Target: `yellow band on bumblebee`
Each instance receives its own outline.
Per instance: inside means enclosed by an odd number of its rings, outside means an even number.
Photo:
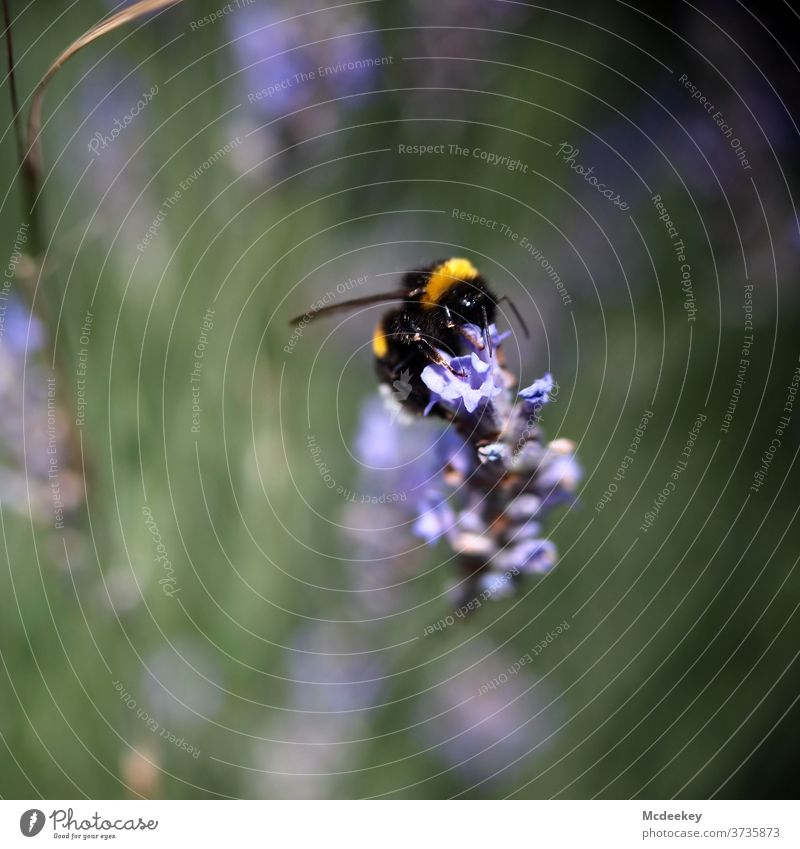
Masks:
[[[435,307],[452,286],[459,282],[474,280],[479,275],[477,270],[466,258],[451,258],[442,263],[431,272],[430,277],[420,301],[423,306],[427,308]]]
[[[389,349],[389,345],[381,322],[376,327],[373,333],[372,342],[372,347],[374,355],[378,358],[381,359],[385,358]]]

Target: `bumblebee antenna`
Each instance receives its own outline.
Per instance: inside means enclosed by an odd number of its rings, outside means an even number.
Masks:
[[[341,303],[332,304],[316,308],[311,308],[308,312],[294,317],[288,324],[292,325],[305,324],[319,317],[342,311],[354,310],[360,307],[396,300],[402,300],[408,297],[409,292],[401,289],[396,291],[384,293],[352,299]]]
[[[528,328],[519,311],[512,300],[507,295],[503,295],[495,302],[498,304],[504,301],[508,303],[522,329],[525,335],[526,339],[530,339]]]
[[[491,337],[489,330],[489,325],[486,307],[482,306],[484,343],[490,357],[492,356],[493,351]]]

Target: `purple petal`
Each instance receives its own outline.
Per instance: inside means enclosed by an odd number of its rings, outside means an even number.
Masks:
[[[452,509],[446,500],[441,500],[419,515],[412,527],[412,532],[423,539],[430,545],[452,528],[455,520],[455,516]]]
[[[548,372],[541,378],[535,381],[529,386],[519,391],[518,395],[530,406],[535,406],[544,404],[550,402],[549,394],[552,390],[554,386],[552,375]]]

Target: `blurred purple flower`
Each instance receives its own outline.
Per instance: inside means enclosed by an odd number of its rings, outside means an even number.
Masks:
[[[446,500],[442,499],[434,503],[427,509],[420,513],[412,528],[413,532],[428,543],[433,543],[452,529],[455,522],[455,514]]]
[[[428,664],[426,673],[430,678],[430,687],[424,688],[418,703],[416,732],[431,755],[441,761],[461,779],[473,782],[489,781],[514,786],[547,749],[561,723],[561,711],[557,695],[546,680],[536,678],[530,667],[524,667],[500,686],[489,690],[485,685],[503,671],[512,667],[516,658],[500,650],[490,642],[471,639],[448,654],[441,664]]]
[[[522,539],[506,548],[496,556],[494,564],[500,572],[513,571],[518,571],[524,574],[541,574],[547,572],[554,565],[556,557],[556,550],[554,544],[548,540],[535,538],[531,539]]]
[[[373,714],[370,709],[384,696],[383,680],[388,674],[377,653],[372,650],[372,635],[368,626],[345,626],[339,623],[315,622],[299,629],[289,653],[288,686],[285,709],[265,726],[263,743],[256,750],[261,795],[280,798],[329,798],[336,795],[339,784],[353,760],[360,739],[368,737]]]
[[[11,295],[7,301],[0,299],[0,338],[8,347],[12,354],[21,355],[27,355],[41,350],[45,342],[45,331],[41,322],[18,297]]]
[[[0,501],[18,513],[39,522],[52,522],[67,517],[81,502],[83,495],[83,480],[71,466],[69,419],[61,405],[58,385],[54,373],[43,362],[42,351],[47,341],[45,327],[10,287],[0,291],[0,402],[3,412],[0,418]],[[29,274],[31,261],[24,251],[24,238],[18,236],[19,243],[11,257],[18,276]]]
[[[280,2],[243,8],[228,17],[227,25],[233,41],[232,45],[248,104],[265,118],[272,118],[332,98],[345,97],[368,86],[382,66],[371,61],[380,58],[381,45],[376,33],[368,31],[374,26],[366,10],[340,7],[333,11],[317,7],[307,0],[297,0],[292,3]],[[306,118],[295,116],[293,123],[305,123]],[[358,100],[346,99],[345,105],[358,105]]]

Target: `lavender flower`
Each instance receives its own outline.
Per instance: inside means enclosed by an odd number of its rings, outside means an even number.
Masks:
[[[0,341],[4,341],[12,353],[17,356],[27,356],[42,349],[45,343],[45,330],[40,320],[34,315],[30,311],[18,296],[12,294],[9,298],[3,293],[0,297]]]
[[[364,9],[339,7],[335,13],[305,0],[281,1],[245,7],[227,19],[236,64],[240,71],[248,105],[260,118],[274,119],[331,98],[344,98],[343,106],[360,106],[362,98],[349,99],[349,95],[369,89],[382,67],[381,44],[368,11]],[[309,114],[300,113],[290,117],[292,128],[299,135],[318,132],[335,120],[334,112],[319,106]]]
[[[489,404],[504,388],[503,377],[497,364],[495,355],[490,353],[485,345],[465,356],[458,356],[450,359],[450,370],[441,364],[431,364],[422,371],[421,378],[431,392],[431,400],[426,409],[426,415],[439,401],[452,406],[457,410],[461,402],[468,413],[473,413],[482,404]],[[459,378],[458,373],[464,376]]]
[[[515,658],[487,640],[476,639],[462,641],[455,650],[447,653],[440,664],[427,663],[422,673],[427,679],[417,701],[414,731],[430,754],[458,779],[470,782],[491,782],[497,794],[501,786],[518,787],[522,776],[536,762],[541,760],[556,737],[563,718],[560,703],[548,680],[537,677],[531,666],[523,667],[498,687],[486,687],[501,671],[513,667]]]
[[[523,399],[528,409],[532,409],[549,401],[549,393],[554,389],[554,383],[551,373],[546,373],[543,378],[538,380],[518,393],[519,397]]]
[[[414,533],[429,543],[434,542],[453,528],[455,520],[455,514],[446,500],[438,500],[427,509],[419,515],[412,528]]]
[[[55,522],[75,509],[83,499],[83,480],[72,466],[69,420],[59,401],[59,388],[55,376],[44,361],[43,351],[46,341],[45,327],[12,288],[0,289],[0,401],[3,411],[0,421],[0,501],[22,515],[28,515],[37,522]],[[21,281],[31,268],[31,259],[22,251],[26,237],[19,235],[11,261]]]
[[[506,368],[502,345],[504,338],[493,325],[488,331],[490,344],[485,344],[479,327],[467,327],[470,349],[464,355],[452,357],[440,351],[446,363],[426,365],[420,376],[432,395],[425,413],[444,410],[450,424],[436,445],[436,451],[425,450],[425,473],[415,475],[418,497],[408,501],[417,508],[412,531],[431,545],[443,540],[458,554],[462,570],[460,589],[462,603],[478,596],[497,598],[513,593],[525,576],[544,574],[554,566],[557,556],[555,544],[541,536],[542,522],[552,507],[572,499],[581,477],[572,442],[563,438],[543,445],[539,424],[541,409],[549,403],[556,384],[549,373],[515,393],[516,380]],[[394,422],[399,443],[401,432],[420,427],[420,423],[403,426]],[[390,444],[384,431],[381,445]],[[438,469],[432,470],[432,461],[438,462]]]

